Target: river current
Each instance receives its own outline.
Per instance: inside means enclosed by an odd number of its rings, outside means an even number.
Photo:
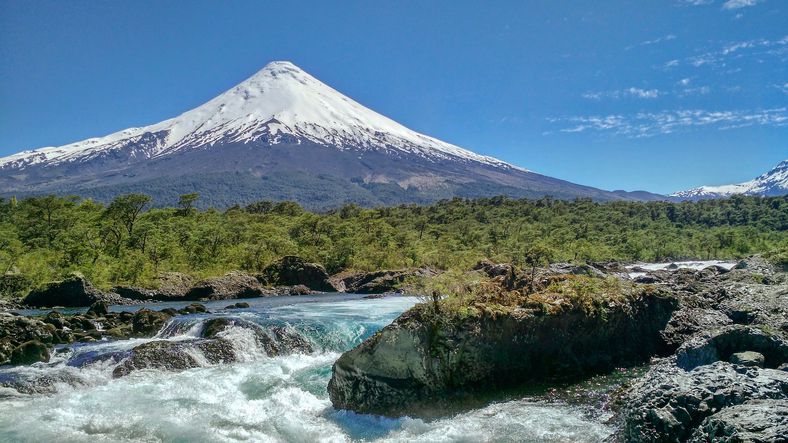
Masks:
[[[432,421],[406,417],[393,419],[335,410],[330,403],[326,387],[331,376],[331,365],[340,355],[386,325],[418,301],[411,297],[395,296],[369,300],[351,294],[247,299],[251,306],[247,309],[225,310],[228,300],[206,304],[213,313],[175,317],[155,338],[97,342],[59,347],[49,362],[26,367],[0,367],[0,417],[0,442],[352,442],[356,441],[425,442],[600,442],[613,433],[613,429],[584,407],[529,398],[493,403],[483,407]],[[316,352],[309,354],[290,353],[271,358],[252,344],[253,338],[242,328],[227,330],[224,338],[231,340],[239,363],[203,366],[181,372],[142,370],[121,378],[112,378],[112,371],[132,347],[151,340],[190,340],[199,335],[203,320],[216,316],[240,318],[264,326],[279,326],[294,330],[311,342]],[[184,304],[160,303],[153,308],[179,307]],[[114,308],[135,310],[140,306]]]

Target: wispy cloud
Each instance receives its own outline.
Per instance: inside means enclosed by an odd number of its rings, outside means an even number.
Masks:
[[[649,137],[686,131],[700,127],[704,127],[725,130],[750,126],[788,126],[788,108],[783,107],[774,109],[756,110],[712,111],[699,109],[691,110],[668,110],[656,112],[642,112],[629,115],[620,114],[579,116],[556,118],[549,118],[548,121],[558,127],[557,131],[565,133],[597,132],[632,138]]]
[[[766,0],[727,0],[723,2],[722,8],[727,10],[740,9],[746,7],[754,6],[765,1]],[[698,6],[708,5],[714,3],[716,0],[680,0],[679,3],[683,5]]]
[[[582,97],[587,99],[598,100],[605,98],[619,99],[624,98],[630,98],[649,99],[658,98],[662,93],[657,89],[644,89],[635,87],[625,88],[626,89],[607,91],[592,91],[582,94]]]
[[[788,52],[788,36],[785,36],[778,40],[758,39],[728,43],[715,50],[706,52],[695,56],[688,57],[682,60],[676,59],[670,60],[662,65],[662,69],[667,69],[674,68],[682,64],[692,66],[697,68],[702,66],[719,67],[725,67],[730,60],[754,57],[764,57],[785,56]]]
[[[728,0],[722,5],[723,9],[731,10],[732,9],[738,9],[746,7],[754,6],[757,4],[762,2],[764,0]]]
[[[669,34],[653,39],[643,41],[637,44],[630,45],[625,48],[626,50],[630,50],[638,46],[647,46],[654,45],[676,39],[678,37],[674,34]]]
[[[778,84],[773,86],[784,93],[788,95],[788,82],[785,83],[781,85]]]

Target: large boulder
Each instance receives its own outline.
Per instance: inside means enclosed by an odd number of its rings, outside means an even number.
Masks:
[[[180,371],[201,366],[202,360],[198,356],[202,356],[209,364],[229,363],[237,361],[231,343],[223,340],[192,340],[190,341],[153,341],[135,347],[130,351],[130,355],[121,362],[113,371],[113,377],[122,377],[136,370],[147,369],[154,369],[170,371]]]
[[[708,332],[692,338],[681,346],[675,356],[665,359],[652,367],[645,376],[632,387],[626,397],[624,412],[625,422],[624,437],[627,442],[685,442],[693,436],[720,435],[716,429],[728,414],[718,415],[729,407],[754,400],[773,399],[788,402],[788,372],[777,369],[788,360],[788,341],[757,328],[738,326],[730,326],[714,332]],[[744,353],[758,360],[762,357],[765,369],[743,362]],[[699,441],[762,441],[754,440],[696,440]]]
[[[660,334],[677,304],[676,300],[655,290],[633,293],[631,297],[609,302],[601,309],[591,312],[573,304],[562,310],[544,313],[518,308],[470,315],[464,312],[440,312],[437,316],[427,304],[418,305],[354,349],[345,353],[336,361],[328,388],[332,403],[336,408],[392,416],[403,414],[428,414],[443,405],[448,406],[465,395],[555,381],[561,381],[607,371],[622,365],[640,364],[656,353],[660,345]],[[554,300],[561,304],[568,300]]]
[[[336,289],[329,279],[329,276],[323,266],[315,263],[310,263],[297,256],[286,256],[269,265],[262,271],[261,278],[266,284],[276,286],[288,286],[303,285],[312,290],[327,292],[336,292]]]
[[[47,346],[39,341],[35,340],[31,340],[20,345],[11,351],[10,360],[10,364],[18,365],[31,364],[37,362],[48,362],[50,358],[50,354]]]
[[[99,300],[91,305],[86,313],[86,317],[104,317],[109,313],[107,304],[103,301]]]
[[[734,442],[765,443],[784,442],[788,441],[788,401],[770,399],[768,400],[753,400],[746,403],[725,408],[704,420],[700,427],[696,429],[689,441],[691,443],[721,443]]]
[[[63,280],[58,282],[48,283],[44,288],[31,291],[24,299],[23,303],[30,306],[39,307],[51,307],[55,306],[74,307],[78,307],[89,306],[102,298],[103,293],[92,286],[90,282],[82,276],[78,274],[74,274]]]
[[[270,356],[285,355],[295,353],[310,353],[314,351],[312,344],[297,331],[287,327],[276,325],[264,327],[255,323],[237,318],[221,317],[208,320],[203,324],[202,337],[210,339],[222,338],[232,333],[232,328],[250,333],[254,338],[256,346]]]
[[[16,316],[6,313],[0,313],[0,364],[8,363],[23,364],[38,361],[45,361],[49,359],[48,349],[51,345],[63,342],[63,338],[55,326],[35,318],[28,318],[20,316]]]
[[[172,316],[166,312],[156,311],[144,308],[136,312],[131,320],[133,333],[137,335],[149,336],[157,333]]]
[[[257,278],[244,273],[235,271],[222,276],[205,280],[198,283],[185,294],[185,298],[189,300],[215,300],[260,297],[274,294],[269,290],[264,288]]]
[[[722,361],[718,361],[712,364],[700,366],[688,372],[672,364],[663,364],[651,369],[647,375],[635,384],[630,393],[625,410],[625,440],[629,442],[685,442],[705,420],[720,410],[755,399],[778,399],[784,402],[788,401],[788,372],[777,370],[738,366]]]

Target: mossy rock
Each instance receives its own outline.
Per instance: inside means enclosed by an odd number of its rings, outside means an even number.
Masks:
[[[31,340],[20,345],[13,350],[10,357],[10,363],[16,365],[24,365],[39,362],[48,362],[50,358],[49,348],[42,342],[35,340]]]

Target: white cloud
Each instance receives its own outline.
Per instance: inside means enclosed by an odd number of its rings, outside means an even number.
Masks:
[[[686,86],[690,84],[691,80],[690,78],[684,78],[680,80],[677,83],[683,86]]]
[[[697,95],[705,95],[711,93],[711,88],[708,86],[699,86],[701,87],[690,88],[686,88],[681,91],[677,94],[680,96]]]
[[[731,10],[734,9],[738,9],[746,7],[754,6],[764,0],[728,0],[722,5],[723,9]]]
[[[719,130],[726,130],[750,126],[788,126],[788,108],[782,108],[755,110],[717,111],[699,110],[668,110],[656,112],[642,112],[629,115],[616,114],[603,116],[595,115],[547,119],[552,123],[563,127],[559,128],[558,132],[570,133],[591,132],[605,133],[632,138],[650,137],[660,135],[682,132],[701,127],[713,128]]]
[[[582,98],[593,100],[599,100],[603,98],[608,98],[617,99],[630,97],[634,98],[649,99],[656,98],[664,94],[657,89],[644,89],[635,87],[625,88],[626,89],[607,91],[590,91],[582,94]]]
[[[661,93],[656,89],[645,90],[643,89],[631,87],[624,91],[629,95],[640,98],[657,98]]]
[[[667,62],[662,66],[664,70],[665,69],[669,69],[677,66],[681,63],[680,62],[678,59],[674,59]]]
[[[675,34],[669,34],[658,38],[641,42],[640,45],[643,46],[652,45],[668,41],[673,40],[677,38]]]
[[[772,57],[776,56],[781,57],[788,52],[788,36],[785,36],[778,40],[758,39],[728,43],[716,50],[703,53],[695,56],[689,57],[681,61],[675,59],[668,62],[663,65],[663,69],[677,66],[681,63],[685,63],[696,67],[709,66],[713,68],[721,68],[726,66],[730,60],[757,57]]]

